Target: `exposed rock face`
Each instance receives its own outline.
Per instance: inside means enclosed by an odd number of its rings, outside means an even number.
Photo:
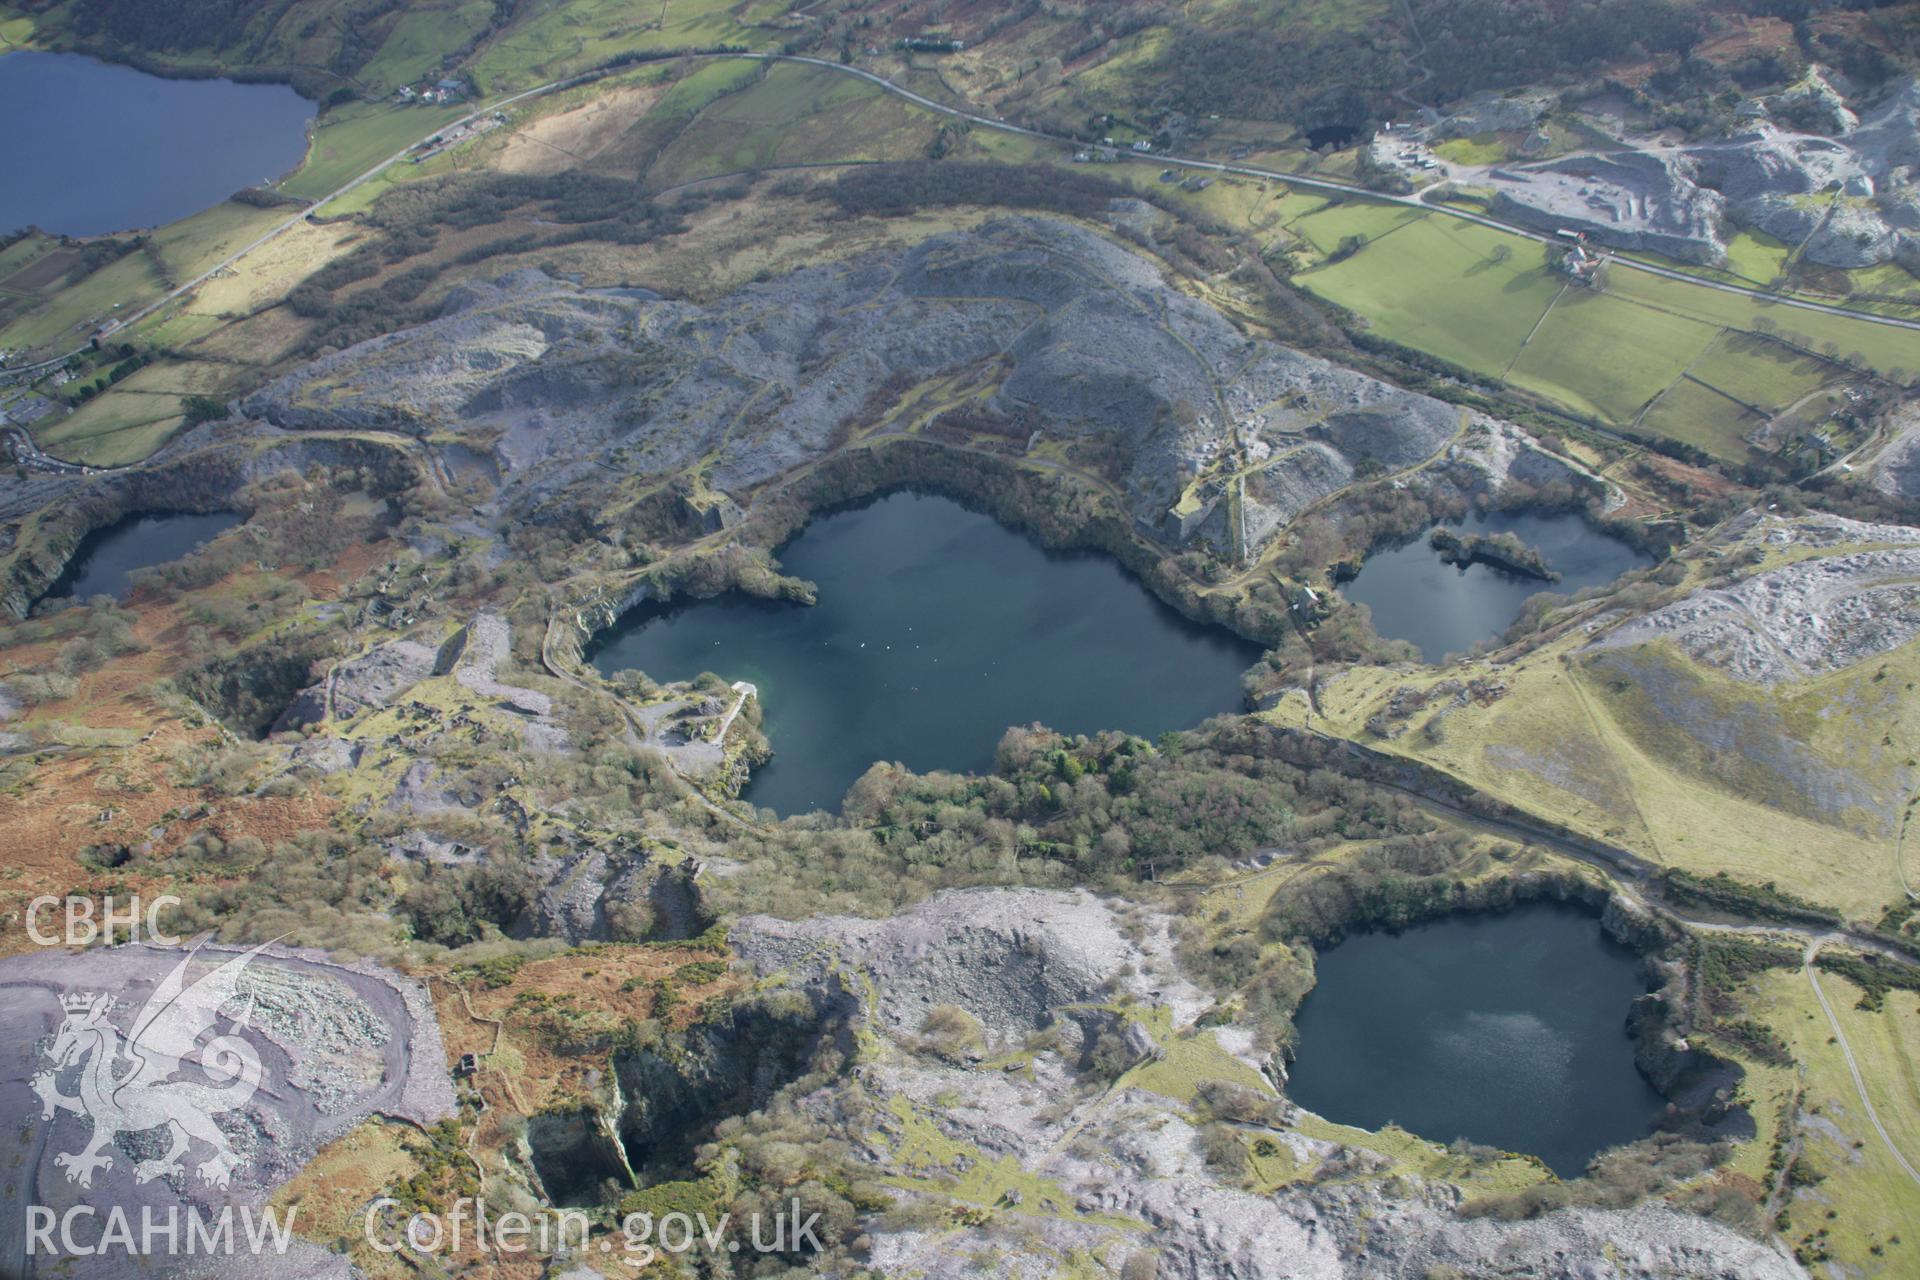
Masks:
[[[1767,106],[1775,116],[1788,119],[1811,132],[1835,134],[1843,133],[1859,125],[1858,117],[1849,109],[1843,96],[1828,79],[1824,68],[1816,65],[1810,68],[1798,83],[1768,100]]]
[[[1871,481],[1878,490],[1891,496],[1910,499],[1920,498],[1920,402],[1913,402],[1900,411],[1891,427],[1891,439],[1871,465]]]
[[[1186,1280],[1355,1280],[1376,1277],[1416,1280],[1448,1274],[1533,1276],[1593,1280],[1646,1276],[1785,1280],[1805,1273],[1761,1243],[1655,1202],[1627,1211],[1565,1210],[1521,1223],[1459,1217],[1456,1190],[1405,1176],[1387,1180],[1383,1159],[1301,1133],[1248,1058],[1249,1035],[1235,1026],[1184,1031],[1207,1001],[1176,969],[1164,915],[1114,905],[1083,892],[980,890],[946,893],[892,919],[742,920],[731,936],[738,953],[764,975],[780,973],[859,1005],[854,1017],[875,1031],[857,1074],[875,1096],[881,1131],[863,1144],[867,1157],[893,1173],[899,1116],[934,1124],[961,1165],[1004,1158],[1018,1161],[1032,1189],[969,1224],[870,1229],[873,1268],[882,1274],[954,1279],[978,1274],[978,1257],[991,1250],[996,1274],[1038,1279],[1063,1273],[1075,1251],[1096,1251],[1116,1264],[1137,1251],[1158,1255],[1158,1275]],[[985,1028],[991,1052],[1017,1046],[1028,1032],[1097,1001],[1105,1008],[1130,997],[1138,1009],[1159,1008],[1227,1073],[1272,1100],[1273,1123],[1247,1127],[1308,1168],[1337,1157],[1348,1172],[1336,1180],[1307,1179],[1266,1197],[1222,1184],[1203,1158],[1198,1116],[1186,1104],[1146,1087],[1078,1089],[1067,1053],[1033,1052],[1020,1070],[956,1063],[915,1051],[916,1035],[930,1007],[957,1004]],[[1136,1019],[1137,1052],[1150,1057],[1159,1047]]]
[[[668,473],[708,458],[715,500],[695,514],[710,527],[737,518],[729,496],[827,452],[851,425],[869,425],[904,382],[999,362],[1006,372],[986,410],[1052,437],[1100,437],[1117,447],[1130,513],[1157,532],[1193,476],[1219,454],[1234,427],[1276,455],[1319,438],[1326,453],[1307,479],[1278,479],[1273,509],[1249,512],[1249,524],[1275,528],[1308,492],[1317,495],[1363,458],[1402,468],[1434,455],[1460,426],[1453,408],[1271,344],[1249,341],[1218,313],[1169,287],[1151,262],[1089,231],[1041,218],[1005,219],[971,232],[938,236],[902,253],[867,257],[749,286],[711,306],[663,300],[639,290],[587,291],[531,271],[454,293],[441,319],[324,358],[243,401],[244,413],[299,431],[359,426],[418,434],[450,429],[492,449],[510,506],[617,473]]]
[[[1567,228],[1588,231],[1607,248],[1655,251],[1682,261],[1712,263],[1725,257],[1719,229],[1725,214],[1725,200],[1716,192],[1700,187],[1690,179],[1681,160],[1674,155],[1623,151],[1604,156],[1574,155],[1528,165],[1496,168],[1487,175],[1494,190],[1494,210],[1498,215],[1547,232]]]
[[[1799,247],[1804,259],[1827,266],[1852,268],[1920,258],[1920,191],[1914,184],[1920,157],[1920,84],[1910,82],[1861,117],[1816,67],[1800,84],[1768,103],[1776,117],[1737,137],[1674,149],[1652,146],[1497,167],[1486,176],[1501,215],[1542,230],[1584,229],[1607,247],[1652,250],[1686,261],[1713,263],[1724,259],[1728,219]]]
[[[545,693],[501,681],[497,670],[511,654],[511,629],[505,618],[493,612],[481,612],[446,646],[441,661],[452,661],[452,674],[457,683],[517,721],[528,749],[557,752],[572,749],[566,730],[553,716],[552,698]]]
[[[1141,944],[1128,940],[1112,910],[1094,895],[1018,888],[943,893],[902,915],[878,921],[831,918],[793,922],[750,916],[736,926],[734,942],[742,957],[764,972],[809,973],[833,950],[858,955],[882,980],[875,1014],[890,1032],[916,1033],[930,1008],[947,1003],[965,1007],[993,1034],[1011,1039],[1042,1027],[1060,1007],[1112,998],[1102,990],[1112,981],[1144,998],[1153,990],[1187,1022],[1208,1003],[1200,991],[1176,972],[1164,918]],[[1121,976],[1129,964],[1136,972]]]
[[[1484,92],[1473,96],[1450,112],[1446,119],[1430,131],[1433,137],[1444,138],[1468,137],[1482,133],[1530,131],[1554,105],[1551,96],[1542,94],[1507,95],[1502,93]]]
[[[1920,631],[1920,547],[1913,546],[1920,533],[1901,526],[1876,526],[1831,519],[1805,529],[1777,521],[1761,535],[1767,543],[1822,545],[1826,536],[1861,543],[1887,542],[1910,545],[1810,559],[1753,576],[1728,587],[1705,588],[1614,630],[1599,643],[1607,647],[1627,646],[1661,638],[1672,640],[1694,657],[1746,680],[1770,684],[1842,669],[1904,644]]]
[[[245,487],[273,475],[339,466],[363,469],[378,491],[385,492],[411,481],[411,468],[405,457],[390,445],[364,438],[289,438],[261,431],[257,423],[226,426],[205,425],[181,435],[140,466],[89,475],[33,473],[0,477],[0,544],[10,545],[10,554],[0,564],[0,609],[21,618],[54,582],[87,534],[128,516],[153,511],[204,513],[232,510]],[[13,542],[25,517],[36,514],[33,540]]]
[[[274,730],[296,729],[328,717],[330,695],[332,716],[345,719],[370,710],[384,708],[433,672],[436,656],[435,649],[413,640],[399,640],[376,646],[364,654],[339,663],[328,680],[304,690],[273,725]]]
[[[1477,415],[1460,438],[1448,448],[1446,456],[1456,480],[1464,473],[1472,476],[1471,487],[1476,494],[1495,495],[1511,480],[1535,488],[1558,483],[1593,486],[1609,491],[1609,504],[1622,499],[1601,477],[1575,461],[1545,449],[1529,435],[1511,424]]]

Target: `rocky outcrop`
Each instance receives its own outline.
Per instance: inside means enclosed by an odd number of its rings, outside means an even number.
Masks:
[[[1460,1192],[1392,1168],[1386,1158],[1311,1136],[1290,1122],[1290,1108],[1262,1079],[1243,1028],[1191,1026],[1207,1001],[1180,973],[1168,947],[1172,921],[1160,913],[1078,892],[976,890],[942,894],[892,919],[742,920],[730,936],[736,951],[766,979],[781,975],[851,1007],[863,1061],[855,1073],[872,1095],[875,1131],[863,1134],[862,1157],[913,1186],[920,1167],[893,1163],[927,1147],[906,1125],[930,1126],[940,1146],[942,1178],[987,1162],[1017,1161],[1024,1190],[957,1221],[944,1212],[927,1227],[911,1212],[869,1228],[874,1271],[961,1280],[990,1254],[997,1275],[1041,1278],[1063,1273],[1075,1256],[1156,1256],[1158,1275],[1189,1280],[1345,1280],[1497,1275],[1616,1280],[1642,1276],[1789,1280],[1805,1273],[1764,1244],[1656,1201],[1628,1210],[1566,1209],[1520,1223],[1462,1215]],[[1076,1011],[1125,1009],[1144,1061],[1177,1042],[1184,1061],[1238,1082],[1237,1129],[1303,1168],[1328,1170],[1259,1196],[1222,1181],[1205,1159],[1199,1110],[1147,1087],[1078,1088],[1069,1037],[1057,1033]],[[919,1034],[930,1009],[954,1004],[982,1027],[987,1044],[972,1057],[928,1053]],[[1175,1039],[1146,1034],[1147,1019],[1165,1017]],[[1631,932],[1628,908],[1615,926]],[[1004,1063],[978,1059],[1012,1051]]]
[[[1156,532],[1193,477],[1217,459],[1235,432],[1277,455],[1304,442],[1310,428],[1329,452],[1327,479],[1367,458],[1396,469],[1416,464],[1440,450],[1459,424],[1452,407],[1270,343],[1251,341],[1216,311],[1172,288],[1151,261],[1086,229],[1040,218],[1006,218],[896,252],[798,271],[702,306],[631,290],[587,290],[531,271],[455,291],[440,319],[327,356],[240,402],[242,412],[280,429],[303,432],[354,426],[422,436],[437,432],[466,437],[502,468],[503,504],[510,510],[620,474],[671,475],[701,463],[706,487],[679,498],[671,518],[698,531],[725,527],[740,516],[731,496],[832,451],[852,427],[868,425],[910,384],[999,361],[1005,372],[981,412],[1016,426],[1015,436],[1099,439],[1113,450],[1131,516]],[[1250,509],[1250,525],[1269,530],[1286,519],[1286,501],[1269,516]]]
[[[1845,269],[1920,258],[1920,189],[1914,186],[1920,151],[1920,85],[1908,82],[1879,105],[1857,112],[1818,67],[1801,82],[1766,103],[1773,115],[1739,136],[1674,149],[1653,145],[1492,168],[1486,176],[1497,214],[1541,230],[1580,229],[1608,248],[1655,251],[1684,261],[1717,263],[1723,260],[1729,220],[1798,247],[1802,259]]]
[[[794,922],[752,916],[737,923],[731,940],[741,957],[763,973],[783,972],[816,979],[835,958],[857,957],[856,963],[875,976],[879,999],[872,1012],[886,1029],[899,1034],[917,1032],[929,1009],[948,1004],[964,1007],[995,1037],[1013,1039],[1048,1025],[1058,1009],[1107,1000],[1126,990],[1145,999],[1150,991],[1188,1021],[1207,1004],[1201,992],[1177,972],[1166,920],[1158,918],[1140,943],[1129,939],[1112,907],[1092,895],[1017,888],[941,893],[903,915],[879,921],[826,918]]]
[[[1681,159],[1667,153],[1621,152],[1604,155],[1577,155],[1521,166],[1493,168],[1486,178],[1494,193],[1493,210],[1500,217],[1547,232],[1569,229],[1585,231],[1607,249],[1653,251],[1686,262],[1717,263],[1725,257],[1721,229],[1726,208],[1723,196],[1693,182]]]
[[[19,618],[54,584],[87,535],[131,516],[151,512],[202,514],[241,509],[245,487],[284,471],[309,474],[335,467],[352,467],[363,474],[375,492],[385,493],[411,482],[415,471],[404,451],[370,438],[288,438],[261,433],[256,423],[222,427],[203,427],[175,439],[141,466],[84,476],[35,473],[0,478],[0,540],[11,536],[12,544],[0,566],[0,608]]]
[[[1785,120],[1809,132],[1831,134],[1845,133],[1858,125],[1858,117],[1848,106],[1844,97],[1829,80],[1826,69],[1816,64],[1810,67],[1799,81],[1766,101],[1767,108],[1775,118]]]
[[[1731,586],[1704,588],[1614,630],[1598,643],[1611,649],[1665,638],[1692,656],[1744,680],[1772,684],[1842,669],[1901,646],[1920,633],[1920,547],[1897,547],[1807,560],[1750,577]]]
[[[274,723],[274,731],[297,729],[329,718],[344,719],[388,706],[435,670],[436,650],[413,640],[399,640],[375,646],[365,653],[337,664],[326,680],[302,691]]]

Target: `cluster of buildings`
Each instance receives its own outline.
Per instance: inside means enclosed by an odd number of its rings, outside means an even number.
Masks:
[[[964,41],[946,36],[929,34],[905,37],[898,41],[896,47],[905,51],[927,53],[951,53],[963,51],[966,46]]]
[[[457,125],[435,135],[410,156],[411,163],[418,164],[430,159],[472,138],[504,126],[509,120],[503,111],[496,111],[484,117]]]
[[[1602,259],[1599,254],[1589,249],[1585,232],[1569,228],[1561,228],[1556,231],[1556,236],[1566,248],[1557,263],[1558,268],[1575,282],[1588,285],[1593,283]]]
[[[439,105],[463,100],[467,95],[467,87],[462,81],[451,79],[441,79],[433,84],[403,85],[394,94],[395,101],[401,104]]]

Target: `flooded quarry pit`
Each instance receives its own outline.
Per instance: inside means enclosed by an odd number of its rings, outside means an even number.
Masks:
[[[242,516],[229,512],[205,514],[144,514],[129,517],[87,535],[47,594],[48,598],[72,598],[83,602],[101,593],[123,600],[131,589],[133,572],[176,560],[242,522]]]
[[[1646,1137],[1665,1102],[1638,1070],[1626,1022],[1632,1004],[1646,989],[1636,955],[1604,935],[1598,915],[1572,906],[1534,903],[1500,914],[1455,915],[1393,934],[1368,932],[1347,939],[1318,956],[1317,984],[1296,1013],[1297,1056],[1286,1091],[1301,1105],[1335,1122],[1375,1130],[1391,1121],[1426,1139],[1447,1144],[1459,1139],[1537,1156],[1562,1177],[1576,1176],[1597,1152]]]
[[[775,758],[756,772],[743,797],[784,814],[837,808],[848,786],[876,761],[895,761],[917,770],[986,771],[1005,728],[1037,722],[1066,733],[1113,729],[1151,737],[1240,706],[1239,675],[1260,656],[1260,648],[1220,628],[1193,622],[1158,601],[1108,557],[1091,554],[1057,554],[946,498],[903,492],[819,517],[778,552],[784,572],[816,583],[818,604],[805,606],[730,593],[710,600],[633,609],[596,643],[590,659],[603,674],[636,668],[657,681],[684,680],[706,671],[757,685]]]
[[[1620,540],[1596,529],[1576,513],[1520,514],[1497,512],[1479,514],[1462,523],[1437,527],[1462,537],[1488,539],[1509,533],[1534,552],[1555,577],[1550,579],[1484,562],[1449,563],[1432,543],[1432,529],[1405,543],[1370,554],[1356,575],[1338,588],[1346,600],[1368,606],[1380,636],[1412,642],[1429,663],[1500,635],[1520,614],[1527,599],[1542,590],[1566,594],[1612,582],[1626,572],[1652,563],[1652,559]]]

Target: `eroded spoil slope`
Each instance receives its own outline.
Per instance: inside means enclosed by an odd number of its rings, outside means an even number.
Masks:
[[[1199,532],[1201,521],[1170,516],[1196,473],[1238,437],[1265,468],[1247,488],[1248,528],[1270,534],[1305,503],[1340,488],[1366,459],[1397,470],[1434,456],[1462,426],[1458,409],[1242,334],[1214,310],[1172,289],[1152,262],[1081,227],[1042,219],[1011,218],[930,239],[901,253],[871,255],[750,285],[711,305],[664,299],[643,290],[589,290],[530,271],[454,291],[441,318],[325,357],[241,402],[245,414],[291,430],[385,429],[423,437],[443,431],[492,450],[511,496],[533,504],[575,482],[708,466],[711,486],[735,495],[826,453],[920,381],[998,363],[983,411],[1051,437],[1105,436],[1116,448],[1130,515],[1180,541]]]

